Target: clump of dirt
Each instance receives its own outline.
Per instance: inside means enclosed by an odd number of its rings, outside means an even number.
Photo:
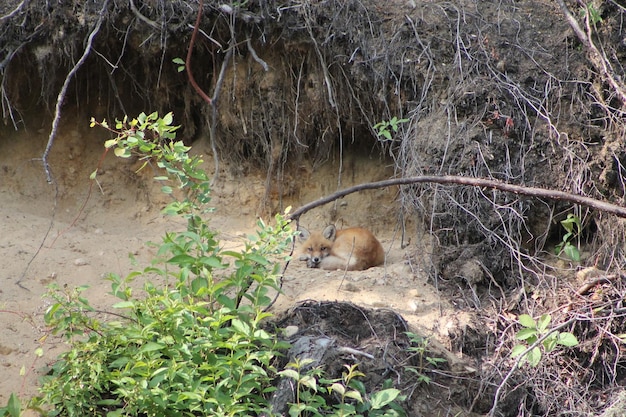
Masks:
[[[288,339],[293,347],[280,368],[287,366],[289,362],[313,360],[302,372],[314,367],[323,369],[325,377],[340,380],[346,372],[346,366],[357,365],[357,369],[366,375],[359,379],[367,388],[367,392],[374,392],[382,390],[386,380],[393,380],[395,386],[410,394],[401,404],[411,416],[428,415],[450,409],[451,405],[447,402],[438,404],[436,409],[429,409],[429,405],[414,400],[422,394],[425,383],[418,378],[430,378],[432,365],[425,359],[437,364],[437,357],[426,341],[420,346],[415,341],[411,342],[407,334],[410,330],[408,323],[396,312],[384,309],[374,310],[363,308],[351,303],[328,302],[311,300],[301,302],[276,318],[271,324],[275,331],[286,329],[293,333]],[[438,362],[437,371],[447,372],[449,367],[444,358],[439,358],[444,363]],[[281,413],[287,411],[275,406],[274,411]],[[284,390],[279,390],[281,397],[286,395]],[[411,368],[415,372],[407,372],[406,368]],[[410,351],[411,347],[420,351]]]

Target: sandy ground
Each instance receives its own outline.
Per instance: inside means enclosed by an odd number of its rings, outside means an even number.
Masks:
[[[147,242],[159,242],[165,230],[184,230],[184,223],[178,219],[164,217],[159,210],[167,202],[151,179],[152,173],[134,174],[132,164],[107,156],[90,194],[89,173],[94,170],[102,153],[101,142],[84,140],[91,132],[82,128],[66,129],[60,135],[51,162],[58,186],[47,184],[39,158],[45,145],[44,135],[25,132],[0,138],[0,252],[4,261],[0,274],[0,389],[0,404],[5,404],[11,392],[27,397],[36,393],[38,379],[43,371],[66,346],[59,337],[49,334],[42,317],[52,301],[44,296],[50,283],[69,288],[81,285],[90,285],[85,294],[95,308],[106,310],[116,300],[108,293],[111,284],[103,278],[111,272],[123,275],[147,265],[156,251]],[[448,332],[469,320],[439,296],[427,279],[426,260],[414,243],[402,249],[394,215],[393,189],[345,199],[338,207],[338,225],[369,227],[380,239],[388,253],[385,265],[364,271],[343,273],[306,269],[303,262],[293,261],[285,273],[283,290],[274,307],[275,312],[287,309],[301,300],[343,300],[367,307],[392,308],[403,316],[416,331],[426,335],[433,335],[446,347]],[[227,167],[214,191],[213,206],[218,209],[210,217],[210,224],[220,232],[221,243],[230,247],[240,246],[245,236],[253,232],[257,213],[265,182],[265,176],[230,177]],[[303,204],[337,189],[337,168],[332,161],[306,178],[315,180],[315,186],[305,188],[292,198],[294,205]],[[379,161],[361,157],[353,166],[356,172],[346,172],[344,186],[379,179],[385,175]],[[302,221],[310,230],[329,222],[328,207],[303,216]],[[43,350],[42,358],[35,354],[37,347]],[[133,267],[129,254],[135,258],[137,266]]]

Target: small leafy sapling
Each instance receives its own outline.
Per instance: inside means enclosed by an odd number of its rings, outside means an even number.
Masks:
[[[570,213],[565,219],[560,222],[566,232],[566,233],[563,237],[561,242],[555,246],[555,252],[558,257],[563,254],[573,261],[580,262],[580,234],[582,230],[582,225],[579,217]],[[577,240],[577,244],[573,246],[572,241]]]
[[[404,119],[399,119],[395,116],[388,121],[382,121],[374,125],[373,127],[380,141],[392,141],[392,134],[397,133],[401,124],[408,122],[409,119],[403,118]]]
[[[418,357],[418,366],[406,366],[404,370],[417,374],[418,382],[423,383],[430,384],[431,378],[426,373],[426,368],[427,364],[436,368],[441,364],[446,362],[446,359],[442,358],[427,356],[427,350],[429,343],[429,338],[423,337],[411,332],[405,332],[411,342],[411,346],[407,350]]]
[[[511,357],[515,358],[522,355],[518,364],[520,367],[527,362],[533,367],[537,366],[541,359],[542,355],[542,347],[546,354],[551,352],[559,345],[566,347],[578,346],[578,341],[575,335],[569,332],[560,332],[557,330],[548,328],[552,319],[549,314],[544,314],[536,321],[530,316],[526,314],[521,314],[518,319],[523,328],[516,333],[516,339],[522,342],[514,347],[511,352]],[[537,344],[538,340],[541,343]]]

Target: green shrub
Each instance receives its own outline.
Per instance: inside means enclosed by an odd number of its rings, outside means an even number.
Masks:
[[[260,222],[257,235],[250,238],[241,251],[225,251],[201,215],[208,211],[210,189],[207,175],[200,167],[202,159],[188,156],[189,148],[175,141],[171,115],[161,118],[155,113],[116,123],[117,138],[105,142],[107,149],[114,148],[116,156],[127,157],[136,153],[147,162],[154,162],[168,174],[156,179],[164,182],[163,191],[171,194],[175,185],[183,190],[186,198],[174,201],[163,211],[187,218],[187,230],[166,234],[158,250],[158,258],[153,265],[122,278],[111,274],[112,292],[121,301],[114,305],[116,320],[101,321],[96,318],[88,301],[80,295],[84,287],[70,291],[51,288],[50,295],[55,302],[46,313],[46,323],[71,341],[71,349],[60,357],[43,383],[37,405],[49,410],[48,416],[121,415],[173,416],[192,415],[232,416],[260,414],[266,407],[274,371],[272,364],[279,348],[286,348],[277,339],[260,328],[260,321],[270,315],[262,310],[270,304],[269,290],[276,290],[279,267],[294,235],[283,216],[276,216],[276,226],[270,226]],[[140,298],[134,297],[129,284],[139,277],[145,278],[144,293]],[[158,276],[163,285],[153,284]],[[108,128],[106,122],[98,123],[91,122]]]
[[[548,327],[552,319],[551,315],[545,313],[536,321],[530,316],[526,314],[521,314],[518,319],[523,328],[516,333],[516,339],[524,342],[514,346],[511,352],[512,359],[520,356],[518,364],[519,368],[527,362],[534,368],[538,365],[542,356],[542,348],[547,353],[552,352],[557,346],[572,347],[578,345],[578,341],[575,335],[569,332],[559,332],[557,328],[549,329]]]
[[[294,403],[290,404],[289,411],[289,417],[320,417],[324,416],[335,417],[345,417],[349,416],[360,417],[405,417],[406,413],[397,402],[405,399],[397,388],[393,388],[390,380],[386,380],[381,390],[373,393],[368,397],[365,386],[358,378],[366,376],[357,370],[357,365],[344,365],[346,370],[340,379],[326,379],[318,367],[305,371],[310,360],[292,362],[287,365],[288,369],[278,372],[284,377],[288,377],[295,381],[296,398]],[[326,400],[331,397],[333,401]]]
[[[216,232],[210,229],[202,215],[210,212],[210,185],[207,174],[200,168],[202,159],[188,155],[189,148],[176,140],[172,114],[160,118],[156,112],[149,115],[141,114],[137,119],[117,121],[114,130],[105,122],[91,122],[115,133],[117,137],[107,141],[104,146],[120,157],[136,155],[146,163],[154,163],[167,174],[156,178],[164,183],[162,191],[174,195],[174,186],[180,189],[185,197],[172,201],[163,212],[187,219],[187,230],[165,234],[151,265],[122,277],[110,273],[111,291],[119,300],[110,312],[97,312],[82,294],[87,286],[70,289],[51,285],[48,296],[54,301],[44,316],[53,333],[64,335],[71,348],[58,357],[48,375],[44,377],[39,397],[31,399],[27,407],[49,416],[233,416],[270,415],[269,398],[275,389],[272,384],[280,375],[288,376],[289,370],[278,373],[274,366],[277,356],[290,346],[261,328],[260,323],[271,315],[264,310],[271,304],[270,291],[278,291],[279,269],[295,236],[287,218],[277,214],[274,226],[259,221],[256,235],[250,236],[241,251],[226,251],[219,245]],[[341,380],[327,380],[319,373],[321,383],[326,385],[326,393],[298,382],[298,397],[317,407],[312,415],[337,416],[357,415],[378,416],[403,416],[403,411],[396,402],[400,392],[389,386],[368,396],[353,366]],[[6,407],[0,408],[0,415],[20,416],[24,406],[16,395],[12,395]],[[130,284],[139,278],[143,279],[143,292],[136,297]],[[297,412],[301,403],[292,405],[290,415],[308,415]],[[326,403],[332,393],[337,401]],[[97,170],[90,175],[94,181],[97,176]]]

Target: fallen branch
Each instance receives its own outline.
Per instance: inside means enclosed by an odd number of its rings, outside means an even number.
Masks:
[[[626,219],[626,208],[617,205],[592,198],[561,191],[515,185],[495,180],[449,175],[451,176],[423,176],[400,178],[361,184],[341,190],[300,207],[291,214],[289,218],[297,220],[303,214],[315,208],[336,200],[345,196],[359,191],[382,188],[393,186],[423,183],[454,184],[488,188],[527,196],[566,201],[595,209],[615,215]]]

